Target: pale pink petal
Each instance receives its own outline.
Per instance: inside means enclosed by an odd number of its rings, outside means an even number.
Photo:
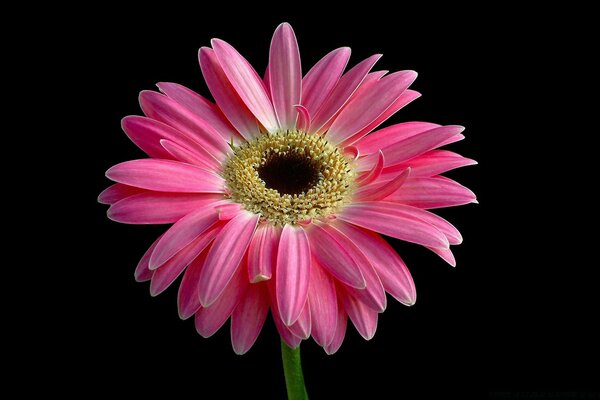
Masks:
[[[106,176],[115,182],[150,190],[166,192],[211,193],[223,193],[225,184],[224,179],[215,173],[199,167],[171,160],[145,159],[124,162],[116,165],[106,171]]]
[[[179,317],[184,320],[187,319],[196,313],[201,307],[198,294],[199,278],[200,272],[205,262],[208,250],[204,248],[204,251],[192,261],[188,268],[186,269],[181,282],[178,293],[178,309]]]
[[[138,282],[142,282],[149,281],[152,277],[154,271],[149,269],[149,263],[150,257],[155,248],[162,236],[162,235],[157,238],[144,254],[138,263],[134,273],[135,280]]]
[[[262,81],[254,69],[245,58],[240,55],[231,45],[219,39],[213,39],[211,43],[218,60],[229,81],[247,107],[269,132],[276,132],[279,128],[276,116],[273,107],[265,89]]]
[[[448,138],[440,143],[437,147],[440,147],[457,142],[465,139],[465,137],[464,135],[459,133],[460,134],[457,134]]]
[[[111,205],[121,200],[136,194],[147,192],[145,190],[139,188],[118,183],[116,183],[103,190],[98,197],[98,202],[102,204],[106,204]]]
[[[209,48],[202,47],[199,52],[199,59],[202,72],[208,87],[215,100],[224,114],[230,122],[244,138],[250,139],[258,135],[260,132],[258,124],[254,115],[246,106],[225,74],[213,50]]]
[[[200,146],[196,146],[194,150],[166,139],[161,139],[160,144],[169,154],[173,159],[189,164],[196,165],[209,171],[218,170],[221,164],[207,151]]]
[[[150,295],[155,296],[163,292],[183,271],[213,240],[221,228],[221,226],[217,225],[211,228],[195,239],[156,270],[153,275],[150,288]]]
[[[368,201],[381,200],[399,190],[404,185],[411,173],[410,167],[395,176],[393,180],[384,182],[377,181],[359,188],[354,194],[354,201]]]
[[[313,117],[311,123],[310,132],[318,132],[323,126],[327,124],[334,115],[343,107],[365,78],[369,71],[381,56],[380,54],[376,54],[362,61],[342,76],[331,93]]]
[[[310,283],[309,288],[309,304],[311,311],[312,331],[312,335],[314,339],[320,346],[324,347],[333,341],[336,330],[338,316],[337,303],[337,299],[335,285],[332,279],[322,268],[317,262],[313,260],[311,267]]]
[[[410,160],[390,167],[384,168],[381,175],[380,180],[384,181],[388,181],[392,179],[400,172],[411,166],[411,177],[429,177],[441,174],[448,171],[465,166],[476,165],[476,161],[462,156],[453,152],[445,150],[432,150]]]
[[[234,352],[239,355],[245,354],[252,346],[255,342],[264,324],[269,309],[268,296],[264,285],[251,285],[231,316],[231,339]]]
[[[453,267],[456,267],[456,261],[454,256],[451,250],[449,249],[432,248],[428,248],[439,256],[445,261]]]
[[[154,269],[158,268],[191,242],[206,231],[218,221],[218,214],[214,207],[218,202],[213,205],[208,205],[194,212],[189,214],[174,224],[162,237],[152,255],[150,261],[149,269]]]
[[[383,312],[387,306],[385,291],[381,282],[369,259],[365,255],[359,246],[360,243],[356,243],[343,233],[330,224],[324,225],[321,227],[328,232],[337,242],[343,246],[358,266],[366,282],[366,287],[363,289],[358,289],[351,287],[347,287],[346,291],[370,307],[379,312]]]
[[[395,102],[393,102],[391,106],[372,122],[360,131],[344,141],[341,145],[346,146],[351,145],[371,132],[401,109],[421,96],[421,93],[408,89],[401,94]]]
[[[298,119],[296,124],[296,128],[300,131],[305,132],[307,132],[310,126],[310,115],[308,111],[304,106],[300,105],[295,105],[295,107],[298,112]]]
[[[363,289],[366,287],[366,281],[359,267],[347,249],[340,243],[326,230],[316,224],[312,224],[308,232],[310,242],[311,252],[319,263],[323,267],[336,278],[342,282],[352,287]]]
[[[300,227],[296,227],[289,225],[285,225],[281,233],[278,250],[277,261],[276,286],[277,302],[281,317],[284,323],[289,326],[297,320],[306,302],[308,292],[308,288],[310,273],[310,249],[308,239],[305,230]]]
[[[232,219],[239,214],[243,207],[238,203],[229,202],[225,203],[222,203],[215,207],[216,211],[218,212],[218,216],[220,221],[227,221]]]
[[[286,326],[281,318],[281,314],[277,304],[276,285],[273,278],[270,281],[266,282],[268,289],[269,297],[269,301],[271,308],[271,313],[274,322],[279,333],[281,337],[288,346],[292,348],[296,348],[300,343],[302,339],[295,335],[290,331],[289,327]]]
[[[183,106],[203,119],[213,127],[221,136],[226,142],[230,142],[234,138],[240,138],[239,134],[224,116],[216,105],[206,99],[199,94],[186,87],[175,83],[161,82],[156,84],[162,92]]]
[[[273,271],[276,268],[278,247],[281,233],[280,229],[268,223],[259,224],[248,250],[248,268],[249,282],[254,283],[271,279]]]
[[[267,65],[263,79],[263,84],[270,100],[272,101],[272,97],[270,89],[270,76],[269,65]]]
[[[201,272],[199,289],[200,301],[203,307],[208,307],[216,300],[217,300],[237,270],[245,254],[254,233],[259,218],[259,214],[254,214],[246,211],[242,211],[234,218],[228,222],[218,235],[208,255],[204,267]]]
[[[370,89],[353,98],[335,120],[327,132],[328,139],[334,143],[340,143],[362,131],[384,114],[385,111],[392,106],[401,95],[416,78],[417,74],[413,71],[400,71],[384,77],[380,80]]]
[[[335,87],[343,73],[350,57],[351,51],[349,47],[343,47],[332,51],[315,64],[302,80],[302,104],[308,111],[309,115],[315,115],[316,113]]]
[[[331,342],[327,344],[324,348],[325,352],[329,355],[336,353],[339,349],[344,339],[347,327],[347,314],[339,299],[337,308],[338,310],[336,318],[336,326],[335,333]]]
[[[212,336],[227,320],[231,315],[241,299],[242,299],[248,289],[249,286],[244,269],[240,267],[233,276],[220,297],[208,308],[200,308],[195,315],[195,326],[198,333],[205,338]]]
[[[374,232],[357,227],[351,224],[336,222],[336,227],[353,241],[358,246],[368,259],[376,271],[386,291],[400,302],[406,305],[413,305],[416,300],[416,291],[414,283],[410,273],[404,262],[393,248],[382,238]],[[431,248],[434,251],[438,250]]]
[[[194,140],[207,150],[213,152],[214,156],[219,160],[223,160],[231,150],[227,143],[219,133],[205,120],[178,103],[174,100],[160,93],[152,91],[142,91],[139,97],[140,105],[145,114],[150,118],[160,121],[176,129],[189,138]]]
[[[295,335],[302,339],[309,339],[311,332],[311,311],[308,298],[302,311],[297,319],[293,324],[289,326],[290,331]]]
[[[361,336],[366,340],[372,339],[377,329],[378,313],[360,301],[349,295],[342,296],[344,307],[350,319]]]
[[[398,239],[431,247],[448,248],[449,244],[448,240],[445,235],[429,222],[415,216],[414,212],[405,206],[377,201],[378,202],[369,202],[355,203],[348,206],[338,215],[338,218],[351,223]]]
[[[476,201],[476,196],[471,190],[450,179],[438,177],[433,177],[429,178],[411,178],[399,189],[385,198],[386,201],[391,201],[409,205],[420,208],[427,209],[450,207],[471,203]]]
[[[427,122],[405,122],[386,127],[370,134],[354,143],[353,145],[359,149],[361,155],[367,155],[379,152],[379,150],[421,133],[440,127],[440,125]]]
[[[383,152],[379,151],[378,158],[377,162],[370,171],[366,172],[359,177],[356,181],[357,185],[363,186],[367,185],[373,182],[378,179],[382,172],[384,165],[384,157]]]
[[[222,199],[222,195],[212,194],[166,193],[158,192],[145,192],[128,197],[112,205],[108,211],[108,217],[112,220],[117,222],[133,224],[162,224],[173,223],[199,208]]]
[[[276,116],[282,129],[295,129],[298,113],[294,105],[298,105],[301,101],[302,81],[302,74],[299,49],[295,34],[291,26],[287,23],[282,23],[276,29],[271,43],[269,59],[270,91]]]

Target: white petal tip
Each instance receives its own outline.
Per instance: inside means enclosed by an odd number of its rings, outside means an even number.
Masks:
[[[266,275],[260,274],[256,276],[249,282],[252,283],[257,283],[269,280],[271,279],[271,277],[270,275]]]

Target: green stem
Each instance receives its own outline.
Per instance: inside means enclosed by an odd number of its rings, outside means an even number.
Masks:
[[[299,345],[296,349],[289,348],[283,340],[281,342],[281,347],[283,366],[287,390],[288,396],[288,400],[308,400],[308,395],[305,387],[303,374],[301,364],[300,349]]]

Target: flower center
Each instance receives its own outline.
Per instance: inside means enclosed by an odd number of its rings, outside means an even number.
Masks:
[[[253,140],[234,148],[234,152],[225,163],[224,172],[230,197],[250,211],[259,214],[266,220],[275,225],[293,224],[314,218],[325,217],[335,212],[349,200],[354,181],[355,175],[350,163],[337,148],[318,135],[292,130],[268,134],[264,134]]]

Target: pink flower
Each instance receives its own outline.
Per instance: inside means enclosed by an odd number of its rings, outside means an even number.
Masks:
[[[463,139],[463,127],[420,122],[401,123],[375,131],[379,125],[421,94],[408,88],[418,75],[414,71],[370,72],[380,55],[371,56],[344,73],[350,56],[350,48],[339,48],[324,56],[303,78],[297,41],[290,24],[279,25],[271,43],[268,69],[263,80],[236,50],[223,40],[213,39],[211,48],[200,48],[200,66],[216,104],[176,83],[158,83],[161,93],[143,90],[139,100],[145,116],[128,116],[121,122],[125,132],[150,158],[121,163],[107,170],[106,176],[116,182],[99,195],[99,201],[110,205],[108,217],[118,222],[134,224],[174,224],[152,244],[137,266],[135,276],[138,281],[151,281],[151,295],[159,295],[183,272],[177,303],[182,320],[194,316],[197,331],[206,338],[212,335],[230,318],[233,350],[240,355],[251,349],[270,310],[282,339],[292,348],[310,336],[330,354],[336,352],[344,339],[348,316],[360,334],[368,341],[376,331],[378,314],[386,309],[386,292],[403,304],[413,305],[417,294],[405,262],[379,234],[423,245],[454,266],[450,245],[461,244],[462,238],[456,228],[427,209],[461,205],[476,201],[472,191],[439,174],[477,162],[438,147]]]

